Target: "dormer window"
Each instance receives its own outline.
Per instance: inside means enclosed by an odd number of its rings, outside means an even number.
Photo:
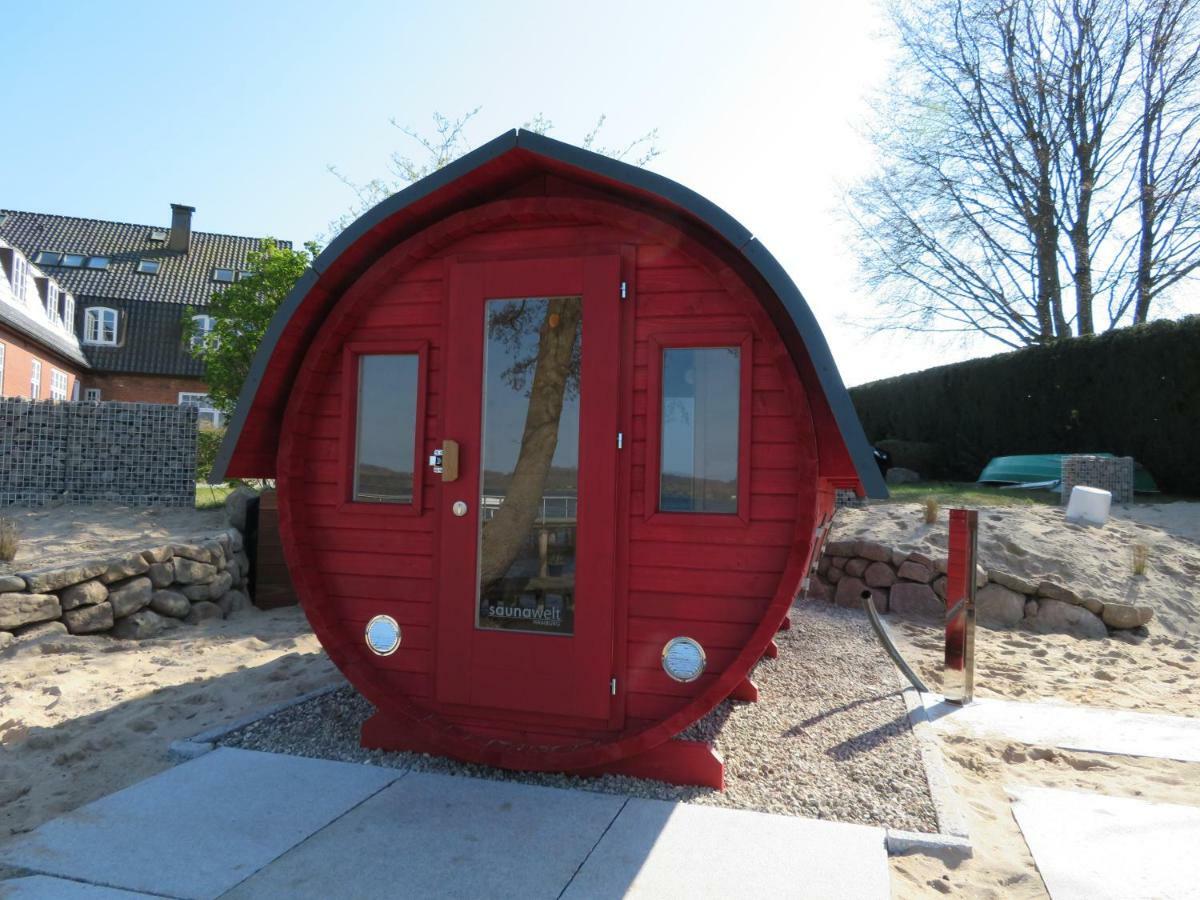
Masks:
[[[79,268],[84,266],[87,256],[80,254],[75,254],[67,253],[62,255],[61,265],[65,267]]]
[[[155,275],[158,274],[161,264],[160,260],[152,259],[140,259],[137,264],[136,270],[138,273]]]
[[[204,338],[212,331],[215,324],[215,319],[208,315],[201,314],[192,317],[193,324],[193,328],[189,342],[191,349],[194,350],[201,346]]]
[[[88,344],[103,345],[117,345],[117,334],[118,314],[115,309],[103,307],[90,307],[85,310],[83,336],[83,342]]]
[[[52,321],[58,320],[59,316],[59,310],[58,306],[59,298],[59,289],[53,282],[47,281],[44,308],[47,318]]]
[[[34,256],[33,263],[40,265],[58,265],[62,257],[62,253],[47,251],[39,251]]]
[[[102,256],[93,256],[88,258],[86,265],[88,269],[107,270],[110,261],[108,257]]]
[[[235,279],[235,270],[228,268],[215,268],[213,271],[212,281],[224,283],[232,283]]]
[[[12,291],[17,301],[24,305],[26,298],[26,289],[28,273],[28,263],[20,253],[14,250],[12,255],[13,261],[11,276]]]

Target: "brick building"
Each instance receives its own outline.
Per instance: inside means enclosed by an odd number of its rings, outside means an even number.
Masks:
[[[212,319],[204,312],[213,293],[242,278],[246,270],[248,253],[261,245],[257,238],[200,232],[192,229],[193,208],[172,203],[170,227],[142,225],[31,212],[0,210],[0,244],[14,261],[4,269],[11,290],[21,264],[57,286],[74,305],[70,310],[61,299],[56,319],[40,293],[47,322],[41,323],[46,334],[62,338],[57,368],[79,383],[79,399],[196,404],[201,408],[201,421],[219,422],[219,414],[207,407],[203,364],[188,353],[184,318],[193,318],[201,331],[212,327]],[[0,328],[6,328],[15,347],[21,340],[44,346],[35,333],[0,318]],[[0,310],[11,315],[21,311],[17,304],[0,302]],[[78,358],[71,369],[65,347],[73,343]],[[9,351],[23,360],[30,350]],[[24,311],[31,312],[28,291]]]
[[[90,368],[74,331],[75,297],[54,278],[32,265],[20,250],[0,238],[0,397],[17,397],[33,399],[79,399],[80,379]]]

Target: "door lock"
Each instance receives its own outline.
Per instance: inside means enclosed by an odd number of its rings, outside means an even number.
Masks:
[[[452,482],[458,480],[459,468],[459,449],[458,444],[455,440],[445,439],[442,447],[434,450],[433,454],[428,457],[428,464],[435,474],[441,474],[443,482]]]
[[[454,502],[452,506],[452,511],[455,516],[462,517],[466,515],[468,510],[468,506],[466,502],[460,500]]]

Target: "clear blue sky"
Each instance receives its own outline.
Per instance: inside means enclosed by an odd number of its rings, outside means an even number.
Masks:
[[[541,112],[556,124],[551,136],[575,142],[606,112],[605,142],[615,144],[657,127],[662,154],[651,167],[707,195],[758,235],[792,274],[823,325],[848,384],[961,358],[968,351],[912,338],[871,338],[843,321],[871,311],[837,217],[841,186],[866,169],[871,159],[858,133],[869,92],[885,77],[888,47],[874,0],[841,0],[837,4],[692,2],[320,3],[302,0],[285,4],[62,2],[43,9],[32,3],[10,4],[4,12],[3,82],[10,102],[0,151],[1,207],[167,225],[169,202],[195,205],[197,229],[282,237],[298,242],[319,235],[353,198],[325,168],[331,163],[360,181],[383,173],[390,151],[414,149],[388,119],[426,129],[435,110],[452,116],[482,105],[470,135],[477,145]]]

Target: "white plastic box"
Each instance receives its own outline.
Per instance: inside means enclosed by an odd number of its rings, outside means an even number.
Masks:
[[[1065,516],[1069,522],[1102,526],[1106,523],[1111,507],[1112,495],[1110,491],[1091,487],[1077,485],[1072,488]]]

